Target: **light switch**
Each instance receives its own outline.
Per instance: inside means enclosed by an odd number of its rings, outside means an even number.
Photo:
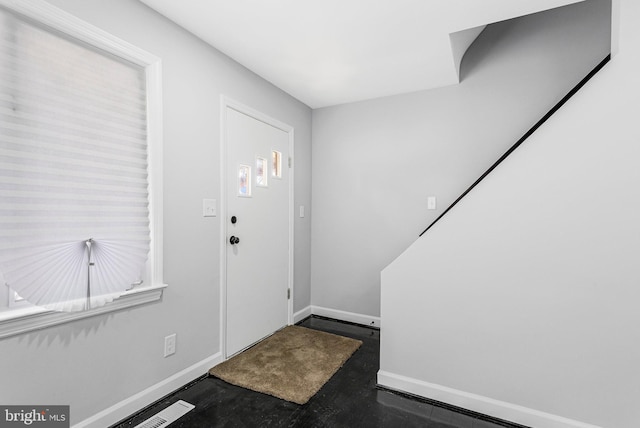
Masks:
[[[206,217],[215,217],[217,214],[217,200],[215,199],[203,199],[203,216]]]
[[[305,208],[302,204],[299,208],[299,216],[300,218],[304,218],[305,216]]]
[[[429,196],[427,200],[427,209],[430,210],[435,210],[436,208],[436,197],[434,196]]]

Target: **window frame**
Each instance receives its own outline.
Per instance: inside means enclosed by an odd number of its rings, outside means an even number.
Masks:
[[[62,33],[69,37],[143,67],[145,71],[147,98],[147,141],[149,196],[149,214],[151,241],[148,263],[148,284],[134,287],[112,302],[104,306],[83,311],[70,313],[62,313],[28,305],[7,305],[7,310],[0,312],[0,339],[60,324],[136,306],[159,300],[166,285],[163,279],[163,190],[162,175],[163,155],[162,151],[163,139],[162,119],[161,62],[159,58],[92,25],[48,3],[35,0],[0,0],[0,7],[11,12],[22,16],[48,29]]]

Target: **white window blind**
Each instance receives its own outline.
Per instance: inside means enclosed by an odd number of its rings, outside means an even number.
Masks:
[[[59,311],[76,311],[104,305],[144,279],[150,244],[147,136],[147,100],[144,68],[40,26],[0,8],[0,270],[8,286],[31,304]]]

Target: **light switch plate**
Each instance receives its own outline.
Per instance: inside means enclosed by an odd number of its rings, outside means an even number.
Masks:
[[[429,196],[427,200],[427,209],[430,210],[435,210],[436,208],[436,197],[434,196]]]
[[[203,216],[206,217],[215,217],[217,214],[217,200],[215,199],[203,199]]]

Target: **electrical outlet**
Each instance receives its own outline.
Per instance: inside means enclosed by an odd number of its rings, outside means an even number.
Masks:
[[[165,337],[164,348],[164,357],[167,357],[176,353],[176,334],[173,334]]]

